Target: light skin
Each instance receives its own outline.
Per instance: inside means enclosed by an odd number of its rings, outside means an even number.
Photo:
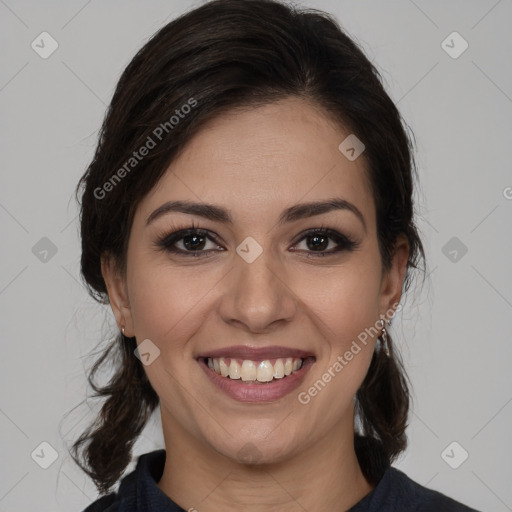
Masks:
[[[369,185],[364,154],[351,163],[337,148],[349,132],[328,119],[321,110],[302,99],[290,98],[266,106],[229,112],[211,120],[189,143],[137,209],[129,239],[126,274],[118,273],[112,259],[102,258],[102,268],[115,318],[127,336],[136,336],[138,343],[148,338],[160,349],[160,356],[144,369],[160,400],[162,424],[167,457],[159,488],[187,511],[191,506],[200,511],[341,511],[349,509],[373,489],[363,476],[354,451],[354,396],[367,372],[376,343],[376,336],[306,405],[298,402],[298,393],[311,387],[351,345],[360,333],[372,326],[400,300],[409,248],[405,237],[398,238],[390,270],[384,271],[377,241],[375,205]],[[227,396],[211,383],[196,360],[197,355],[232,345],[268,346],[278,345],[312,351],[317,360],[298,389],[272,403],[243,403]],[[214,204],[230,211],[232,225],[180,212],[169,212],[145,224],[151,213],[166,202],[179,200]],[[279,224],[279,215],[293,205],[336,198],[347,200],[359,210],[364,222],[351,209],[340,209]],[[178,239],[173,246],[190,254],[176,255],[154,245],[159,238],[177,229],[190,228],[191,223],[212,233],[212,239]],[[302,235],[306,230],[326,227],[357,242],[356,248],[331,252],[339,246],[337,239]],[[250,235],[264,250],[256,260],[248,264],[235,250]],[[258,463],[248,464],[240,460],[241,449],[258,455]],[[204,252],[198,257],[189,256],[194,249]]]

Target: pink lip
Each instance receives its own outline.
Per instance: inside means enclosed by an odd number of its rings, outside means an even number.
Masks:
[[[314,363],[316,358],[306,356],[303,366],[295,372],[281,379],[276,379],[268,383],[261,383],[249,384],[244,382],[239,379],[231,379],[227,377],[223,377],[208,367],[204,356],[198,359],[199,364],[210,380],[222,391],[227,395],[232,398],[242,402],[271,402],[279,399],[287,395],[299,386]],[[256,354],[252,354],[252,360],[257,359]],[[246,352],[243,359],[251,359],[251,357],[244,357],[248,354]],[[289,348],[287,354],[293,356]],[[221,355],[213,357],[222,357],[222,353]],[[275,355],[275,351],[270,354]],[[299,355],[294,357],[303,357]],[[223,353],[227,351],[222,350]]]
[[[314,353],[301,350],[279,346],[253,347],[242,345],[238,345],[209,351],[197,356],[199,358],[209,358],[232,357],[238,359],[246,359],[256,361],[279,358],[290,357],[300,358],[304,359],[310,357],[314,357]]]

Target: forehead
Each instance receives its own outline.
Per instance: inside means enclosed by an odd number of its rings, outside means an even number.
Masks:
[[[297,97],[262,106],[232,110],[211,120],[192,138],[155,187],[140,205],[141,214],[147,216],[163,202],[175,199],[186,199],[228,206],[234,217],[265,211],[277,216],[285,206],[299,203],[340,197],[356,205],[370,224],[374,216],[374,209],[364,158],[360,157],[353,161],[348,160],[338,149],[339,144],[350,134],[332,121],[318,108]]]

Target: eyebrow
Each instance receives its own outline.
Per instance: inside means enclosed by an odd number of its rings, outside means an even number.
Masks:
[[[356,215],[363,225],[365,232],[368,231],[364,217],[359,209],[353,204],[341,198],[333,198],[323,201],[301,203],[288,208],[283,211],[278,221],[278,225],[289,223],[302,219],[326,213],[337,210],[346,210],[351,212]],[[207,203],[200,203],[180,200],[166,202],[151,213],[146,222],[146,226],[165,214],[172,212],[177,212],[194,215],[206,218],[210,220],[232,225],[233,221],[232,217],[228,210],[219,206]]]

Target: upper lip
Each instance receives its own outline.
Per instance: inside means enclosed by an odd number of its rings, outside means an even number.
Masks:
[[[197,356],[200,358],[211,357],[209,358],[230,357],[251,360],[263,360],[286,357],[305,358],[315,355],[312,352],[281,346],[254,347],[242,345],[237,345],[209,351]]]

